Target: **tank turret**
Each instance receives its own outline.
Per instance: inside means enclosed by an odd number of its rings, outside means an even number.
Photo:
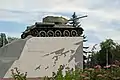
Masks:
[[[43,22],[49,23],[62,24],[67,24],[68,22],[68,20],[66,18],[62,17],[49,16],[48,16],[44,18],[43,17]]]
[[[74,26],[69,24],[66,24],[70,21],[66,19],[67,18],[62,17],[48,16],[46,17],[44,17],[42,22],[35,22],[35,24],[27,27],[27,29],[22,33],[21,38],[23,39],[27,37],[29,35],[33,36],[34,37],[78,37],[82,35],[84,30],[82,29],[84,28],[78,27],[72,27]]]

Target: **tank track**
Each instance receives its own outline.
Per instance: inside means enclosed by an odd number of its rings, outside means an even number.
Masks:
[[[37,28],[32,29],[29,31],[25,33],[23,31],[23,35],[22,33],[21,38],[23,39],[30,35],[34,37],[78,37],[82,35],[84,30],[81,28],[48,28],[50,27],[45,28],[47,27],[39,28],[35,27]]]

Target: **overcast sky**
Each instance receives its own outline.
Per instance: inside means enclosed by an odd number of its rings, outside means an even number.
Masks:
[[[11,36],[20,37],[20,33],[24,31],[27,25],[35,24],[33,23],[36,21],[41,21],[42,18],[47,15],[61,15],[67,17],[71,17],[71,16],[75,11],[78,16],[86,15],[87,13],[88,17],[87,18],[81,19],[81,23],[84,30],[85,30],[84,32],[87,37],[88,41],[87,43],[90,45],[92,45],[100,42],[108,38],[110,38],[120,43],[120,0],[0,0],[0,32],[4,32],[9,36]]]

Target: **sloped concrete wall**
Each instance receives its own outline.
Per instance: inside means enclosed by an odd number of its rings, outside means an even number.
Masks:
[[[59,66],[63,64],[72,68],[76,67],[74,66],[76,65],[82,68],[83,68],[83,53],[82,49],[83,45],[82,38],[80,37],[73,38],[69,37],[59,37],[55,38],[51,37],[42,38],[38,37],[35,37],[28,39],[20,55],[19,59],[18,60],[19,52],[16,52],[12,57],[18,59],[14,59],[17,61],[12,62],[12,61],[7,63],[12,65],[7,72],[4,77],[5,78],[9,78],[11,75],[11,71],[9,71],[15,67],[17,67],[19,68],[21,72],[28,72],[28,76],[26,77],[39,77],[48,76],[52,76],[52,72],[56,72]],[[16,46],[19,46],[23,44],[16,43]],[[14,51],[14,49],[12,49],[11,53],[13,53]],[[11,59],[11,55],[9,55],[10,57]],[[20,51],[19,49],[18,51]]]
[[[15,60],[18,60],[20,56],[25,44],[27,40],[28,39],[20,39],[18,40],[8,44],[1,48],[0,49],[0,77],[4,77],[4,76],[9,69],[11,67]]]

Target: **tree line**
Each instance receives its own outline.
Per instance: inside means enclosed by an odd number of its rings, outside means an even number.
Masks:
[[[95,65],[99,65],[103,67],[106,66],[113,64],[115,61],[120,61],[120,44],[119,44],[111,39],[106,39],[106,40],[101,42],[100,45],[100,50],[96,51],[94,50],[96,49],[94,45],[93,48],[95,48],[91,50],[91,54],[87,57],[87,60],[86,67],[94,67]]]
[[[5,33],[0,33],[0,48],[9,43],[10,43],[15,40],[16,40],[20,38],[12,37],[8,36],[8,38]]]

